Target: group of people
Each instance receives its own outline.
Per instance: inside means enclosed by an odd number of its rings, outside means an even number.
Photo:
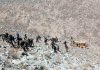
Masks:
[[[0,34],[0,36],[2,39],[4,41],[10,44],[12,46],[10,47],[18,48],[22,48],[26,53],[28,50],[30,46],[31,48],[35,47],[34,43],[37,42],[35,43],[39,43],[40,42],[42,37],[39,35],[37,35],[35,39],[31,38],[28,38],[26,33],[24,36],[24,38],[21,37],[19,33],[16,33],[16,36],[12,36],[14,35],[7,33],[3,33],[5,34]],[[61,50],[59,50],[59,45],[55,44],[60,41],[58,39],[57,37],[53,38],[49,38],[44,36],[44,41],[42,41],[46,44],[44,45],[49,45],[48,42],[49,41],[51,41],[50,47],[51,45],[51,47],[54,51],[54,53],[56,53]],[[65,48],[68,53],[68,48],[67,43],[65,40],[63,44],[65,45]],[[34,42],[34,41],[35,41],[36,42]]]

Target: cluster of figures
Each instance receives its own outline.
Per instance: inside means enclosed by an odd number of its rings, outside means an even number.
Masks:
[[[36,39],[28,38],[26,34],[25,34],[23,39],[19,34],[20,33],[16,33],[16,37],[15,37],[12,35],[8,33],[3,33],[5,34],[0,34],[0,36],[2,39],[4,41],[10,44],[12,46],[10,47],[17,48],[22,48],[26,53],[28,50],[30,46],[30,48],[35,47],[34,43],[36,42],[39,43],[41,40],[41,36],[39,35],[36,36]],[[51,41],[50,46],[51,44],[51,47],[54,51],[54,53],[58,53],[56,52],[61,50],[59,50],[59,46],[55,43],[59,42],[58,38],[57,37],[53,38],[44,37],[44,41],[45,45],[48,45],[48,41]],[[67,43],[65,40],[63,44],[65,45],[65,47],[67,52],[68,52],[68,48]],[[35,39],[35,42],[34,41]]]

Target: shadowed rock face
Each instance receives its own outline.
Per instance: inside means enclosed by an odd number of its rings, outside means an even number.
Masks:
[[[19,32],[22,34],[27,33],[31,35],[41,34],[53,36],[64,37],[68,36],[73,36],[77,39],[83,39],[90,42],[91,43],[95,43],[95,44],[100,46],[100,42],[99,44],[100,38],[100,5],[100,1],[98,0],[63,0],[27,0],[0,0],[0,33],[8,32],[12,33]]]

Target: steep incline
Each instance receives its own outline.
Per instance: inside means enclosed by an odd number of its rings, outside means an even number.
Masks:
[[[22,34],[27,33],[31,35],[32,36],[31,34],[35,35],[38,34],[49,35],[53,36],[57,36],[61,38],[68,37],[72,35],[73,36],[77,39],[84,39],[92,43],[96,44],[100,46],[100,42],[99,44],[100,38],[100,19],[99,14],[100,16],[100,1],[98,0],[63,0],[28,0],[30,1],[24,0],[0,0],[0,33],[7,32],[9,32],[13,33],[18,31],[19,32]]]
[[[50,46],[47,46],[42,43],[44,42],[38,43],[37,43],[33,49],[31,49],[28,53],[27,51],[28,55],[29,56],[21,56],[19,52],[21,52],[21,53],[23,52],[19,51],[18,50],[17,55],[14,55],[20,59],[7,59],[8,54],[9,56],[9,50],[11,49],[8,45],[6,51],[4,50],[3,45],[0,49],[1,50],[2,48],[2,52],[0,52],[0,67],[1,65],[0,69],[1,68],[3,67],[3,63],[5,60],[5,69],[8,70],[13,70],[11,69],[16,70],[34,70],[36,67],[39,68],[42,66],[45,70],[98,70],[100,69],[100,65],[98,63],[94,63],[91,59],[89,62],[87,55],[84,59],[83,57],[78,58],[74,55],[71,54],[71,53],[73,49],[69,50],[70,51],[66,53],[65,51],[57,52],[59,53],[54,53]],[[82,56],[84,56],[84,54],[83,53],[87,51],[85,49],[84,51],[80,51]],[[12,54],[15,52],[11,53]],[[77,54],[76,52],[75,54]]]
[[[61,41],[66,40],[69,42],[70,42],[69,37],[72,36],[76,39],[74,40],[85,41],[87,44],[88,42],[88,49],[73,48],[68,44],[70,50],[68,54],[63,53],[62,55],[61,53],[62,58],[61,58],[63,63],[64,61],[66,65],[67,61],[67,60],[70,61],[70,59],[68,59],[63,61],[63,59],[65,59],[65,56],[71,57],[73,59],[75,56],[75,59],[79,59],[79,61],[85,61],[89,62],[89,64],[100,64],[100,1],[98,0],[0,0],[0,34],[3,33],[8,32],[15,35],[16,32],[18,32],[22,35],[26,34],[25,33],[30,37],[34,38],[37,34],[44,35],[49,35],[53,37],[57,36]],[[62,49],[62,44],[60,49],[63,51],[65,49]],[[6,44],[0,43],[0,45],[4,45]],[[72,63],[76,61],[74,61],[73,62],[69,62]],[[38,55],[40,53],[39,51]],[[70,56],[69,54],[70,52]],[[97,70],[99,70],[98,68]],[[72,65],[73,67],[73,64]],[[98,66],[100,67],[99,65]]]

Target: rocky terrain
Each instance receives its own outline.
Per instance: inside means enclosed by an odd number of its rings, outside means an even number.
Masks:
[[[69,52],[67,53],[66,53],[62,44],[58,44],[62,46],[60,46],[61,53],[54,54],[52,51],[52,49],[48,49],[49,46],[45,46],[42,42],[38,44],[29,52],[28,51],[29,56],[26,57],[24,56],[20,58],[20,57],[18,54],[19,59],[7,59],[6,56],[7,54],[8,55],[8,52],[10,50],[9,45],[0,41],[1,48],[0,49],[0,66],[2,66],[3,61],[9,61],[10,66],[10,68],[8,64],[7,70],[23,70],[21,69],[30,70],[34,70],[35,67],[38,66],[46,68],[48,70],[100,70],[100,1],[98,0],[0,0],[0,34],[7,32],[8,32],[14,35],[18,32],[23,36],[25,33],[29,36],[27,37],[35,38],[35,36],[39,34],[42,36],[46,36],[48,35],[52,37],[56,37],[57,36],[62,42],[65,40],[67,40],[69,48]],[[76,41],[84,41],[88,44],[88,48],[77,48],[70,46],[70,39],[69,39],[72,35]],[[8,46],[8,49],[6,49],[7,52],[5,52],[4,48],[2,47],[7,46]],[[34,49],[38,50],[39,51],[34,51]],[[5,56],[4,53],[6,53],[6,54]],[[18,52],[21,53],[21,52],[22,51]],[[47,57],[49,56],[50,58]]]

